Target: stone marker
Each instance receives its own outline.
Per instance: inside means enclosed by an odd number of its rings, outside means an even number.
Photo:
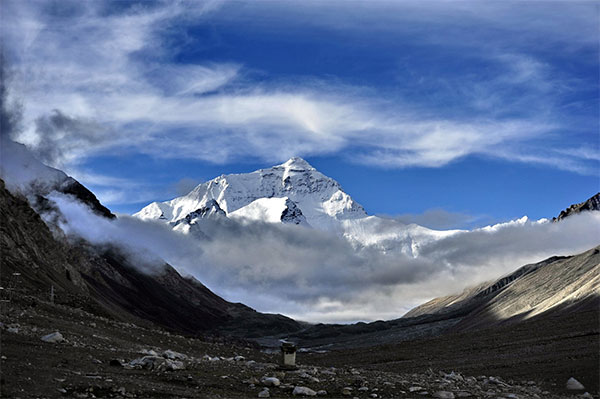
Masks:
[[[282,352],[281,364],[282,368],[291,369],[295,369],[296,367],[295,360],[296,362],[296,347],[294,343],[282,340],[281,343],[281,354]]]

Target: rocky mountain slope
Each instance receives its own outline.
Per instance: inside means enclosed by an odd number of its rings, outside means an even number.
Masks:
[[[514,272],[497,280],[470,288],[460,294],[434,299],[408,312],[405,318],[427,315],[435,315],[459,313],[467,314],[454,328],[459,329],[480,328],[503,322],[527,319],[549,311],[566,311],[571,308],[584,307],[597,307],[600,303],[600,246],[583,253],[567,257],[553,257],[538,263],[523,266]]]
[[[299,330],[300,325],[289,318],[277,315],[261,314],[241,304],[230,303],[217,296],[196,280],[182,277],[168,263],[158,270],[146,273],[139,270],[153,270],[149,266],[134,263],[142,261],[129,259],[116,248],[96,248],[84,242],[74,243],[60,237],[60,232],[53,233],[25,199],[11,195],[0,179],[0,247],[2,259],[2,283],[5,295],[27,295],[48,299],[52,288],[57,302],[81,307],[122,320],[150,321],[174,330],[193,334],[202,333],[225,333],[234,335],[255,336]]]
[[[560,212],[560,214],[552,219],[554,221],[559,221],[574,214],[575,214],[587,211],[600,211],[600,192],[585,201],[577,204],[573,204],[564,210]]]
[[[417,307],[399,319],[346,325],[315,325],[294,335],[302,344],[318,348],[373,346],[442,335],[455,332],[473,331],[517,324],[529,319],[554,314],[558,316],[571,313],[596,312],[600,307],[600,246],[583,253],[567,257],[553,257],[538,263],[524,266],[512,273],[499,279],[470,288],[459,294],[435,299]]]

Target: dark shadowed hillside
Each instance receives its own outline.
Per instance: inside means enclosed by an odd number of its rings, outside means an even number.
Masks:
[[[139,270],[152,270],[151,266],[136,263],[122,254],[116,248],[97,248],[83,242],[74,245],[65,239],[56,238],[45,223],[24,199],[16,197],[6,190],[2,181],[0,187],[0,218],[2,262],[2,285],[7,288],[4,295],[31,295],[47,300],[53,286],[55,302],[86,308],[124,320],[151,321],[170,329],[188,334],[218,332],[247,337],[289,332],[300,329],[299,324],[288,318],[278,315],[261,314],[241,304],[233,304],[222,299],[196,280],[183,277],[168,264],[150,274]]]

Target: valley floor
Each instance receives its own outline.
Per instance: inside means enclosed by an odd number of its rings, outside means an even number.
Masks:
[[[265,376],[278,378],[280,385],[268,387],[270,397],[292,397],[296,386],[308,387],[325,397],[394,398],[462,397],[507,398],[568,398],[583,397],[583,391],[569,392],[563,389],[568,377],[576,377],[597,398],[598,382],[598,312],[593,312],[570,322],[579,323],[578,332],[589,328],[590,334],[569,335],[569,326],[555,325],[551,319],[519,324],[517,328],[474,334],[461,334],[376,347],[334,351],[322,354],[298,353],[299,370],[282,372],[277,365],[279,356],[261,351],[258,347],[239,341],[188,338],[151,327],[119,322],[62,305],[56,305],[30,298],[15,301],[2,303],[0,338],[1,365],[0,396],[4,398],[106,397],[169,398],[257,398],[271,380],[260,382]],[[66,341],[58,343],[43,342],[40,337],[59,330]],[[134,368],[129,362],[149,354],[155,350],[159,356],[150,356],[145,368]],[[166,349],[185,355],[181,360],[166,361],[160,356]]]

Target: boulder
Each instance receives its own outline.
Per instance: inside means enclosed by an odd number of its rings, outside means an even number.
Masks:
[[[273,386],[278,386],[281,384],[279,379],[275,377],[264,377],[260,380],[263,385],[268,387]]]
[[[438,391],[433,394],[433,397],[441,399],[454,399],[455,397],[454,393],[447,391]]]
[[[163,357],[173,360],[187,360],[188,357],[184,354],[170,350],[165,350],[163,353]]]
[[[65,340],[61,333],[57,331],[57,332],[52,333],[41,337],[41,340],[45,342],[54,343],[59,343],[65,341]]]
[[[566,389],[571,390],[584,390],[585,388],[579,381],[572,377],[567,381],[566,385]]]
[[[296,386],[293,391],[292,394],[295,396],[316,396],[317,392],[307,387],[301,386]]]
[[[155,370],[164,371],[162,370],[170,371],[181,370],[185,369],[185,365],[182,361],[167,359],[163,357],[157,356],[144,356],[144,357],[135,359],[130,362],[129,365],[132,368],[139,368],[151,370]]]

